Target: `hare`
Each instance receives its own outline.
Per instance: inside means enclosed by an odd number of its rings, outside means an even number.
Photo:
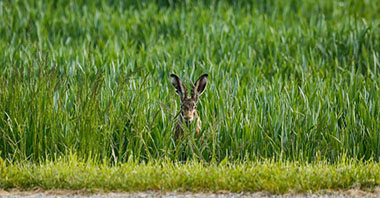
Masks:
[[[190,99],[187,94],[187,89],[184,85],[180,78],[175,74],[170,74],[170,78],[171,84],[175,87],[176,93],[180,96],[181,102],[181,109],[176,127],[175,134],[175,140],[183,133],[183,129],[184,123],[188,125],[196,119],[196,134],[198,137],[201,123],[196,107],[199,97],[204,91],[206,87],[208,79],[208,74],[201,75],[199,79],[195,82],[191,90]]]

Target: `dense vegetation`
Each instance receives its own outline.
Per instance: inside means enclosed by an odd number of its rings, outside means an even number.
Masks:
[[[196,159],[205,162],[231,160],[275,159],[310,162],[325,159],[331,162],[338,161],[344,156],[354,159],[380,159],[380,90],[380,4],[376,1],[341,0],[335,1],[243,1],[237,4],[232,1],[204,2],[185,1],[181,2],[163,1],[136,3],[132,1],[47,1],[0,1],[0,159],[43,161],[72,153],[80,157],[97,161],[125,162],[129,160],[146,161],[163,158],[174,160]],[[173,72],[184,78],[187,86],[203,73],[208,73],[211,79],[198,107],[203,122],[201,137],[195,137],[193,131],[187,131],[181,141],[173,141],[172,134],[176,115],[180,107],[180,101],[169,81],[169,74]]]

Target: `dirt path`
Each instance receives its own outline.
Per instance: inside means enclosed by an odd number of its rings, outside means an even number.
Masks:
[[[114,198],[130,198],[134,197],[141,198],[149,198],[153,197],[168,198],[237,198],[260,197],[275,197],[273,198],[297,197],[301,198],[308,197],[326,197],[324,198],[337,197],[345,198],[352,197],[380,197],[380,188],[377,188],[373,193],[369,193],[364,191],[358,190],[349,190],[340,192],[336,192],[321,194],[300,194],[276,195],[272,195],[265,193],[252,193],[248,194],[228,193],[215,194],[209,193],[180,193],[172,192],[168,193],[152,192],[125,193],[101,193],[89,194],[85,192],[81,191],[71,191],[57,190],[43,191],[39,190],[33,191],[17,191],[19,190],[5,191],[0,189],[0,197],[3,198],[65,198],[105,198],[109,197]]]

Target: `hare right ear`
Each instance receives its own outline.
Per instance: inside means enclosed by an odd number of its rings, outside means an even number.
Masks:
[[[208,79],[208,74],[203,74],[195,83],[191,92],[192,97],[196,99],[198,99],[198,98],[204,91],[206,87]]]
[[[175,87],[176,91],[176,92],[180,97],[182,101],[187,97],[187,91],[185,87],[179,77],[175,74],[170,74],[170,78],[171,84]]]

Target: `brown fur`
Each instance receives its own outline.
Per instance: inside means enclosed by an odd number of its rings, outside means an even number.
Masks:
[[[206,87],[207,83],[208,75],[204,74],[195,82],[192,89],[190,99],[187,95],[187,90],[178,76],[174,74],[169,75],[171,79],[171,83],[176,89],[176,93],[180,96],[181,102],[181,110],[175,131],[175,139],[181,136],[186,125],[192,122],[196,119],[196,135],[198,136],[200,131],[201,123],[196,107],[199,97],[204,91]]]

